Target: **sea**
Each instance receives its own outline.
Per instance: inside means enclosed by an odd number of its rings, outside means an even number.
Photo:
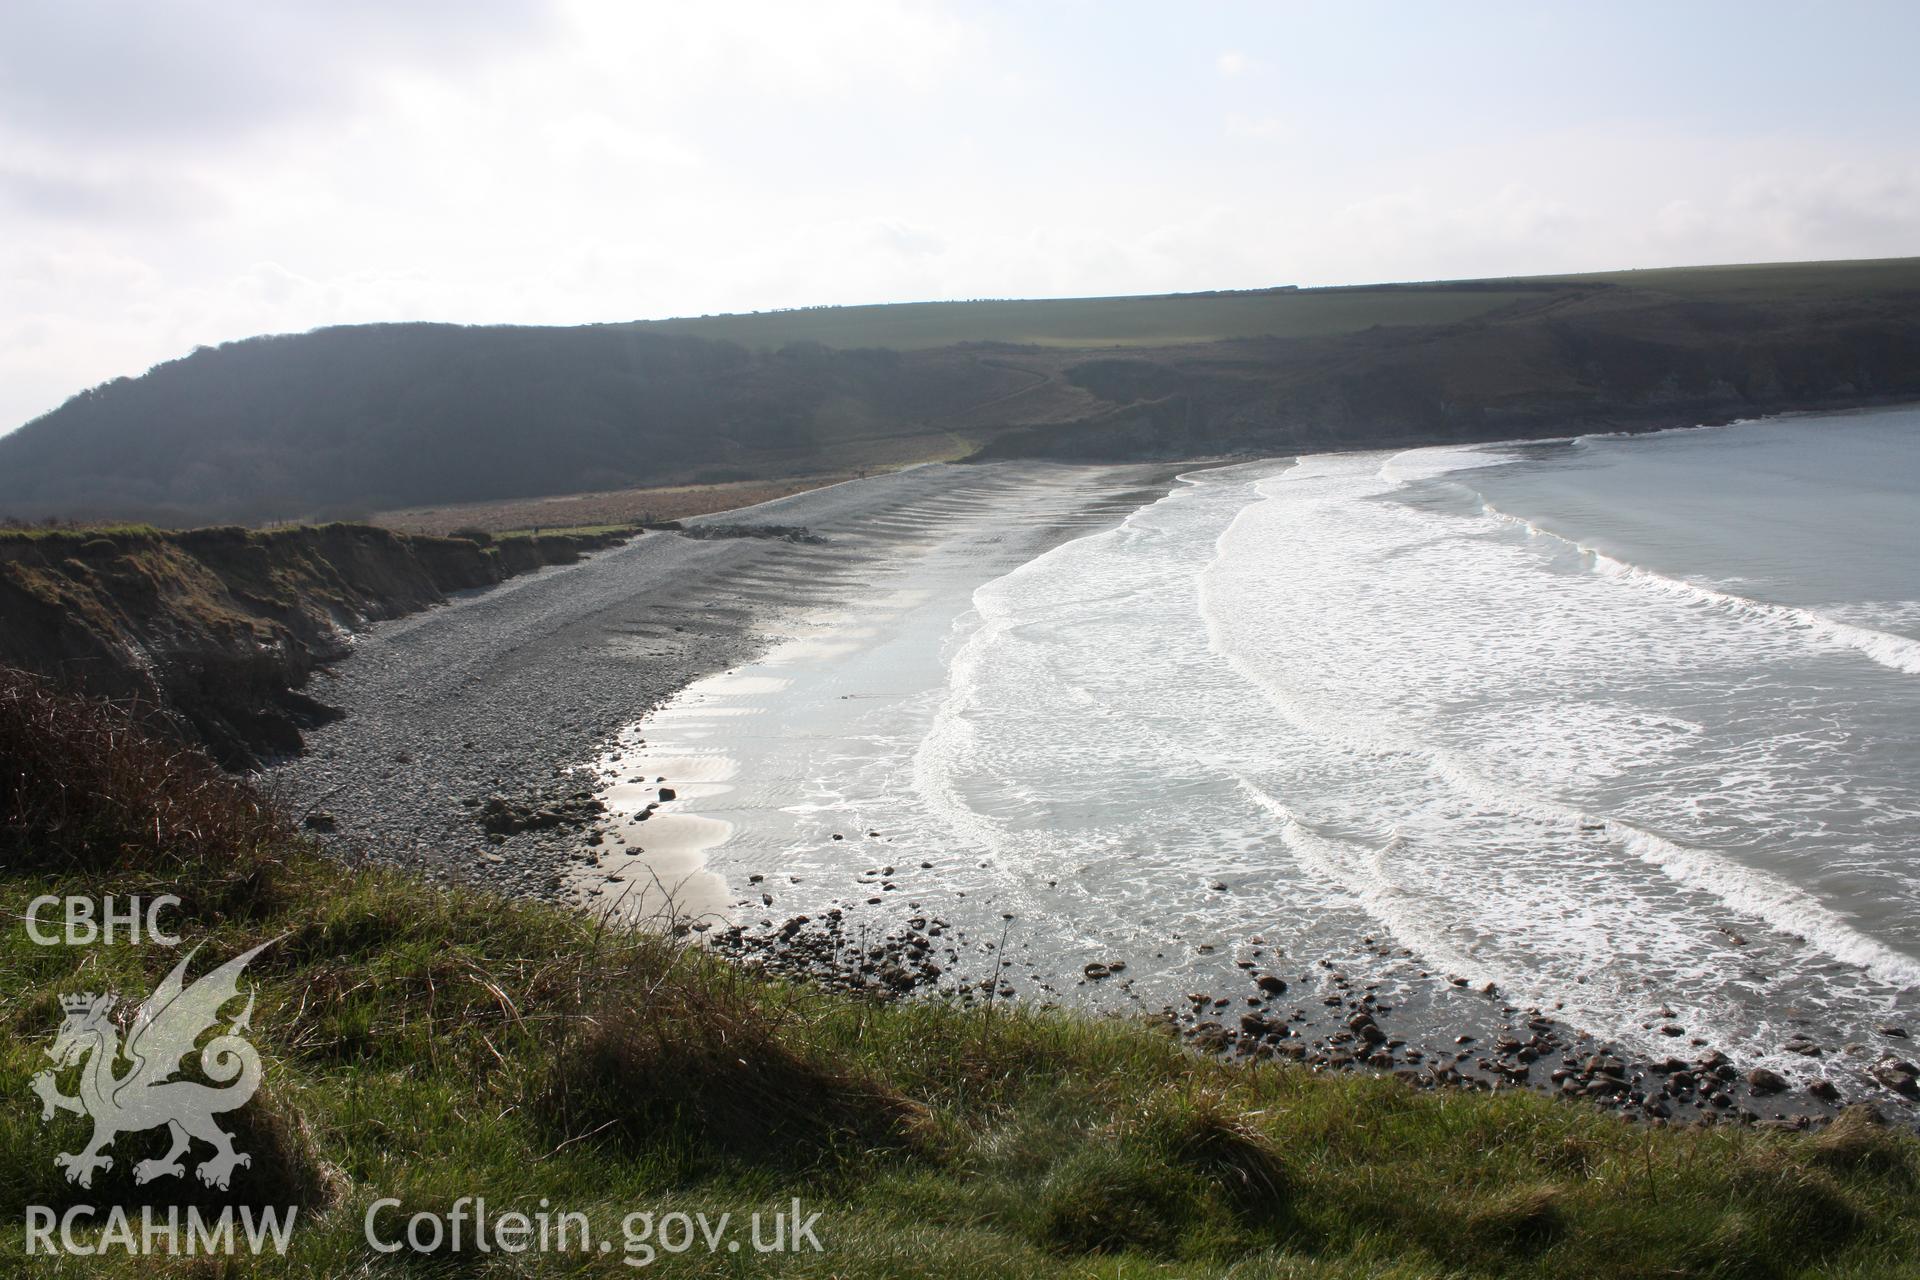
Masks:
[[[775,648],[763,663],[703,683],[635,728],[651,757],[697,780],[685,803],[718,824],[704,858],[744,921],[839,907],[881,929],[903,909],[949,916],[1012,989],[1045,1000],[1154,1008],[1245,981],[1247,965],[1284,966],[1300,997],[1332,971],[1447,1024],[1446,1003],[1486,989],[1634,1053],[1661,1054],[1679,1033],[1749,1064],[1793,1064],[1788,1040],[1840,1047],[1920,1018],[1920,413],[1907,408],[1513,444],[1325,454],[1194,468],[1120,518],[1020,563],[967,577],[966,559]],[[1084,964],[1121,959],[1125,981],[1085,979]]]

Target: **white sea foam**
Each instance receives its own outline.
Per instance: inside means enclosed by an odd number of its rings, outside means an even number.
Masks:
[[[1532,569],[1474,536],[1472,522],[1378,503],[1377,498],[1405,484],[1487,462],[1473,450],[1449,450],[1432,459],[1315,459],[1263,488],[1263,502],[1244,506],[1220,536],[1200,600],[1217,650],[1257,685],[1295,728],[1354,758],[1353,769],[1378,781],[1354,785],[1349,821],[1365,806],[1447,817],[1425,834],[1453,848],[1447,859],[1513,859],[1502,851],[1534,829],[1556,842],[1598,844],[1655,870],[1680,889],[1768,927],[1897,991],[1920,985],[1920,960],[1862,930],[1811,893],[1779,875],[1553,794],[1556,784],[1588,792],[1623,771],[1607,763],[1621,749],[1616,721],[1642,731],[1626,774],[1654,772],[1681,742],[1692,755],[1712,752],[1697,720],[1645,711],[1610,716],[1580,688],[1605,686],[1608,671],[1577,659],[1584,636],[1664,626],[1660,644],[1727,661],[1770,661],[1767,645],[1732,633],[1691,634],[1684,619],[1633,610],[1610,620],[1598,612],[1619,606],[1559,589],[1543,565]],[[1474,915],[1475,904],[1435,893],[1390,891],[1373,881],[1367,860],[1289,838],[1319,870],[1334,873],[1403,941],[1426,950],[1446,937],[1446,916]],[[1643,899],[1644,917],[1587,938],[1593,948],[1619,948],[1636,928],[1646,935],[1631,945],[1712,982],[1700,934],[1714,931],[1712,916],[1693,919],[1685,898]],[[1449,737],[1476,723],[1459,705],[1490,693],[1516,672],[1525,685],[1580,675],[1555,702],[1525,703],[1525,713],[1574,729],[1571,740],[1541,737],[1506,743],[1485,735],[1522,729],[1522,712],[1490,703],[1483,730],[1452,746]],[[1452,620],[1423,571],[1442,567],[1463,596],[1488,615]],[[1767,755],[1750,792],[1760,804],[1783,793],[1782,760]],[[1502,600],[1533,623],[1525,647],[1509,651],[1500,632]],[[1550,847],[1512,867],[1541,886],[1555,881],[1557,855]],[[1632,1030],[1631,992],[1619,991],[1615,1006],[1592,1011],[1599,1020]],[[1533,909],[1548,917],[1577,918],[1580,907],[1532,893]],[[1422,869],[1412,855],[1399,873],[1458,879],[1460,869],[1438,863]],[[1494,902],[1513,893],[1495,874],[1482,885]],[[1598,881],[1631,894],[1621,864]],[[1473,952],[1483,972],[1501,947]],[[1289,831],[1308,829],[1290,809]],[[1323,791],[1310,798],[1324,810],[1330,797]]]
[[[1646,590],[1786,628],[1827,645],[1855,650],[1882,666],[1906,674],[1920,675],[1920,640],[1846,622],[1811,609],[1754,599],[1633,565],[1533,522],[1500,510],[1483,500],[1480,506],[1488,518],[1525,531],[1530,536],[1560,543],[1580,554],[1595,573]]]
[[[1309,827],[1279,799],[1243,778],[1239,784],[1250,799],[1280,822],[1282,837],[1293,856],[1311,873],[1351,895],[1368,914],[1393,933],[1403,944],[1416,948],[1427,961],[1478,983],[1497,981],[1514,987],[1516,976],[1506,970],[1492,970],[1455,947],[1438,924],[1419,888],[1398,882],[1388,867],[1387,857],[1397,838],[1376,849],[1328,836]]]
[[[1022,903],[1064,938],[1283,931],[1296,955],[1341,946],[1342,931],[1387,931],[1428,964],[1548,1005],[1597,1033],[1655,1044],[1645,1025],[1662,1003],[1729,1050],[1763,1061],[1779,1008],[1831,1020],[1835,1035],[1920,989],[1920,912],[1885,887],[1899,882],[1898,834],[1920,823],[1912,779],[1881,747],[1900,733],[1900,710],[1816,682],[1847,663],[1807,664],[1808,640],[1905,661],[1851,621],[1643,579],[1542,528],[1517,539],[1505,513],[1440,499],[1430,482],[1525,455],[1474,447],[1312,458],[1200,472],[1114,530],[1066,544],[977,591],[906,771],[908,803],[936,846],[1028,880],[1073,887],[1074,914],[1040,893]],[[1871,733],[1855,722],[1891,717]]]
[[[1920,675],[1920,641],[1836,620],[1813,610],[1756,600],[1696,584],[1625,563],[1610,556],[1583,548],[1591,557],[1595,571],[1646,588],[1802,631],[1825,643],[1856,650],[1878,664],[1901,673]]]
[[[1784,933],[1798,936],[1822,953],[1859,968],[1894,988],[1920,987],[1920,960],[1861,933],[1833,910],[1774,875],[1737,864],[1725,858],[1685,846],[1617,819],[1606,819],[1606,830],[1632,853],[1682,883],[1707,891],[1734,909],[1761,920]]]

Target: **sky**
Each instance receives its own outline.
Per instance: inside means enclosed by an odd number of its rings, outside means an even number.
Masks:
[[[1920,255],[1920,6],[1907,0],[1453,3],[1120,3],[970,0],[327,0],[10,0],[0,8],[0,431],[53,408],[75,391],[224,340],[357,321],[587,323],[831,303],[1092,295],[1544,273],[1680,264]]]

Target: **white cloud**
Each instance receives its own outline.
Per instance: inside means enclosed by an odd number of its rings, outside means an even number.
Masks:
[[[1250,69],[1254,64],[1247,55],[1236,51],[1228,51],[1218,55],[1215,60],[1215,67],[1218,74],[1227,79],[1238,78]]]
[[[1229,113],[1225,120],[1225,131],[1230,137],[1269,141],[1291,139],[1299,135],[1298,125],[1293,119],[1274,115],[1249,116],[1238,113]]]
[[[165,142],[199,149],[226,137],[259,132],[296,115],[332,108],[352,99],[370,80],[398,65],[452,67],[510,49],[540,35],[546,21],[544,0],[334,0],[321,6],[296,0],[253,0],[239,5],[210,0],[180,0],[160,6],[139,0],[97,0],[91,3],[13,5],[0,17],[0,118],[40,137],[115,149]]]
[[[81,166],[0,157],[0,208],[22,218],[73,224],[137,221],[151,223],[201,216],[216,210],[222,201],[218,192],[188,172],[166,172],[144,166]]]

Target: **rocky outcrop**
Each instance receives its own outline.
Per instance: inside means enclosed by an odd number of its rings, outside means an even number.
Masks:
[[[252,768],[263,758],[299,752],[302,730],[334,718],[336,712],[303,690],[316,669],[345,655],[354,629],[444,602],[451,593],[487,586],[530,569],[577,560],[589,550],[623,540],[626,533],[497,539],[425,537],[349,523],[259,531],[226,527],[164,532],[142,527],[95,530],[28,530],[0,533],[0,663],[48,676],[78,691],[137,703],[178,738],[203,744],[229,769]]]

